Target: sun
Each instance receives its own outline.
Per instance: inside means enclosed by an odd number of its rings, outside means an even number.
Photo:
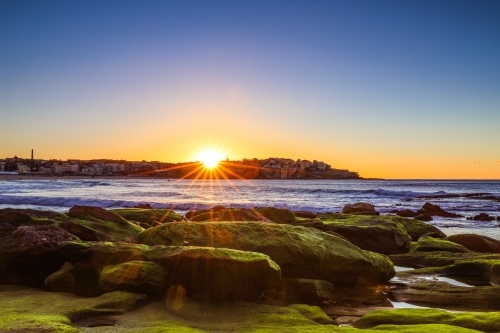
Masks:
[[[211,169],[215,168],[224,157],[223,153],[215,149],[205,149],[198,154],[198,160],[203,164],[205,168]]]

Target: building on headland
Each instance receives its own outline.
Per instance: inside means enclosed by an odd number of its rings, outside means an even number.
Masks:
[[[72,159],[67,161],[55,160],[44,160],[34,159],[33,152],[30,158],[20,158],[16,156],[0,160],[0,171],[43,175],[56,174],[60,175],[67,174],[77,174],[91,176],[98,175],[111,176],[115,175],[128,176],[178,178],[200,178],[213,177],[233,179],[360,179],[358,173],[334,168],[322,161],[301,159],[294,160],[287,158],[272,157],[265,159],[246,159],[230,161],[228,157],[225,161],[220,161],[219,168],[212,170],[204,169],[203,165],[199,162],[173,163],[167,163],[156,161],[134,161],[101,159],[87,160]]]

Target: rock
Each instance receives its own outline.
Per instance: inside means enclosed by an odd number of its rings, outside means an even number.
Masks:
[[[153,209],[153,207],[149,204],[138,204],[132,208],[147,209]]]
[[[8,223],[0,223],[0,237],[4,237],[12,234],[17,228],[17,227],[12,225]]]
[[[284,224],[249,222],[182,222],[163,225],[143,231],[139,237],[141,243],[149,245],[187,245],[235,249],[262,253],[267,255],[281,267],[282,273],[286,278],[296,278],[325,280],[337,285],[375,284],[387,281],[395,274],[392,264],[385,256],[361,250],[343,239],[312,228],[297,227]]]
[[[219,211],[218,221],[244,221],[248,222],[252,221],[269,222],[271,221],[269,220],[255,210],[248,209],[242,208],[230,208]]]
[[[153,258],[155,262],[165,267],[170,272],[167,285],[172,286],[181,285],[186,291],[188,297],[206,300],[223,300],[230,301],[234,300],[255,301],[266,290],[279,287],[281,276],[280,267],[267,256],[260,253],[242,251],[220,248],[209,248],[197,247],[185,248],[181,247],[172,251],[160,253]]]
[[[329,213],[331,214],[320,214],[319,216],[324,225],[323,231],[331,231],[339,234],[361,249],[384,254],[407,253],[410,249],[411,239],[402,223],[400,223],[397,217],[389,216],[369,216]]]
[[[413,218],[416,220],[423,221],[432,221],[433,219],[431,215],[425,214],[421,214]]]
[[[471,252],[467,248],[461,245],[448,240],[443,239],[439,239],[427,236],[420,237],[414,250],[418,252],[422,251],[424,252],[437,251],[458,252],[462,253]]]
[[[153,262],[143,261],[131,261],[125,263],[114,265],[105,266],[101,273],[99,281],[99,287],[102,292],[119,291],[117,290],[128,291],[156,296],[161,296],[164,289],[165,280],[167,273],[163,267]]]
[[[452,265],[458,261],[463,260],[500,260],[500,254],[486,253],[479,253],[471,252],[467,253],[434,251],[436,252],[415,252],[404,254],[389,255],[389,258],[393,261],[394,265],[405,267],[412,267],[416,268],[427,267],[439,267]]]
[[[159,223],[183,221],[183,217],[179,214],[169,209],[157,209],[131,208],[124,209],[114,209],[109,211],[120,216],[125,219],[130,221],[134,221],[148,224],[150,226],[155,226]]]
[[[447,212],[443,210],[440,206],[436,205],[426,202],[419,211],[419,213],[423,214],[427,214],[433,216],[438,216],[451,218],[462,217],[461,215],[456,214]]]
[[[483,287],[467,287],[455,286],[445,282],[433,281],[426,280],[425,282],[413,282],[406,287],[399,287],[392,289],[391,294],[397,302],[406,302],[423,306],[438,307],[448,309],[467,309],[496,310],[500,310],[500,287],[493,286]]]
[[[458,234],[447,237],[447,240],[459,244],[472,251],[484,253],[500,253],[500,241],[489,237],[480,235],[472,234]]]
[[[125,226],[128,222],[121,217],[116,214],[112,212],[99,207],[89,206],[82,206],[74,205],[69,211],[67,215],[71,217],[77,218],[79,219],[86,220],[90,217],[92,217],[100,220],[114,222]]]
[[[405,209],[401,210],[392,210],[391,213],[395,214],[401,217],[415,217],[419,215],[419,213],[411,210],[409,209]]]
[[[27,214],[23,212],[21,212],[14,210],[4,210],[0,212],[0,223],[7,223],[13,226],[29,225],[33,225],[33,220],[30,215]]]
[[[203,210],[197,210],[189,211],[184,215],[187,220],[191,220],[192,217],[202,214],[207,213],[212,213],[212,218],[209,219],[213,219],[217,218],[218,214],[218,212],[226,208],[222,206],[214,206],[209,209]]]
[[[286,290],[287,294],[286,303],[293,303],[316,304],[331,299],[334,289],[334,285],[327,281],[318,280],[310,279],[286,279]]]
[[[10,235],[0,240],[0,281],[4,284],[23,284],[33,286],[41,286],[46,277],[61,267],[66,260],[65,255],[60,249],[60,242],[78,240],[78,238],[55,225],[42,225],[40,226],[21,226]]]
[[[99,283],[100,269],[88,262],[80,262],[73,264],[70,262],[66,262],[59,270],[48,276],[45,280],[44,284],[47,289],[54,292],[59,292],[74,293],[81,296],[88,297],[94,297],[102,294],[99,289]]]
[[[59,224],[60,227],[84,241],[113,241],[112,237],[108,236],[103,233],[93,229],[77,223],[69,221],[67,221]]]
[[[209,212],[205,212],[191,217],[190,220],[191,221],[197,222],[210,221],[214,221],[218,219],[218,212],[214,212],[210,211]]]
[[[492,221],[496,218],[488,214],[484,213],[481,213],[472,217],[467,217],[467,220],[482,221]]]
[[[318,214],[313,212],[303,211],[293,211],[296,217],[310,219],[314,219],[316,218]]]
[[[261,208],[256,208],[255,211],[256,211],[266,218],[272,221],[273,222],[283,224],[292,224],[295,222],[296,218],[295,214],[291,211],[286,209],[282,209],[271,207],[259,207]]]
[[[378,215],[381,213],[376,212],[375,208],[373,205],[366,203],[360,202],[350,205],[345,205],[342,210],[343,215],[344,214],[361,215]]]
[[[137,236],[144,228],[128,221],[116,214],[98,207],[74,206],[70,211],[69,216],[74,218],[66,219],[61,223],[61,227],[79,236],[82,236],[82,239],[90,241],[102,241],[125,242],[135,243],[137,240]],[[155,211],[153,210],[142,210],[145,211]],[[106,219],[100,219],[99,216]]]
[[[393,218],[393,220],[398,222],[402,224],[412,238],[412,240],[417,241],[421,236],[425,235],[430,236],[436,238],[445,238],[446,236],[442,231],[435,227],[427,223],[415,219],[403,218]]]

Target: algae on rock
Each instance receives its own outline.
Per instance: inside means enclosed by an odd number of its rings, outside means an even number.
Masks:
[[[389,280],[396,273],[390,260],[383,255],[361,250],[344,239],[315,229],[282,224],[251,222],[180,222],[166,224],[146,230],[139,235],[140,242],[149,245],[188,245],[208,247],[226,248],[263,253],[267,255],[281,267],[282,273],[286,278],[294,278],[317,279],[329,281],[335,285],[378,284]]]

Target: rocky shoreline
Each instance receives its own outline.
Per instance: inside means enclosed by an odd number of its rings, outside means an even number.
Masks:
[[[75,206],[65,213],[25,209],[0,209],[0,306],[4,315],[0,321],[0,332],[231,332],[297,332],[376,331],[423,332],[434,330],[441,332],[500,332],[500,297],[497,285],[500,281],[500,241],[484,236],[469,234],[446,236],[441,230],[424,222],[433,216],[453,217],[436,205],[426,204],[418,211],[394,211],[392,215],[380,215],[371,204],[358,203],[344,206],[342,213],[295,212],[271,207],[260,207],[253,209],[216,207],[207,210],[191,211],[183,215],[167,209],[153,209],[149,206],[108,210],[97,207]],[[426,308],[405,308],[411,304]]]

